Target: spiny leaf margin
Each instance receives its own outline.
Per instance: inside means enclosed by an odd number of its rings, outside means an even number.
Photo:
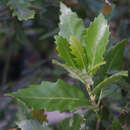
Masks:
[[[63,112],[67,110],[73,111],[79,108],[86,108],[90,106],[90,104],[88,100],[86,98],[84,94],[78,87],[71,85],[68,84],[62,80],[58,80],[57,82],[49,82],[45,81],[43,82],[39,85],[35,85],[31,86],[28,88],[19,90],[16,92],[6,94],[6,96],[10,96],[22,101],[23,102],[28,106],[33,108],[34,109],[43,109],[46,111],[51,111],[58,110],[61,112]]]

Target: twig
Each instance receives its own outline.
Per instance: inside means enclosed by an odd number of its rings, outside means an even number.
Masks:
[[[7,80],[9,67],[10,61],[10,53],[9,53],[6,60],[5,65],[3,72],[2,86],[6,84]]]
[[[96,130],[100,130],[100,126],[101,120],[99,118],[97,121]]]

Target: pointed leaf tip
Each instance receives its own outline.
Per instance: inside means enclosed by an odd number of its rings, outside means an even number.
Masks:
[[[77,14],[72,11],[72,10],[62,3],[60,5],[60,13],[61,11],[60,20],[59,26],[60,30],[59,35],[67,39],[68,43],[69,42],[70,36],[74,36],[75,37],[80,41],[82,41],[82,37],[81,39],[82,34],[84,31],[85,30],[84,25],[82,19],[78,18]]]
[[[102,13],[98,15],[99,16],[95,18],[93,22],[91,22],[91,23],[88,29],[87,29],[85,34],[84,35],[85,46],[87,54],[88,60],[88,66],[90,70],[96,65],[102,62],[103,62],[103,58],[108,42],[110,32],[109,31],[109,27],[107,23],[107,21],[103,15]],[[98,68],[97,69],[93,71],[93,75],[94,74],[97,72]]]
[[[67,110],[73,111],[80,107],[82,108],[90,106],[90,104],[88,100],[86,98],[83,92],[77,87],[73,85],[69,85],[69,84],[61,80],[56,81],[58,82],[51,82],[45,81],[43,82],[39,85],[35,85],[31,86],[28,88],[22,89],[12,93],[8,94],[8,96],[11,96],[19,100],[20,100],[26,104],[26,105],[35,109],[45,109],[45,111],[51,111],[58,110],[61,112],[63,112]]]

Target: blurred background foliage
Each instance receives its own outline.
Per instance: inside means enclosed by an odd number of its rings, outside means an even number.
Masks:
[[[15,91],[20,88],[24,88],[33,83],[39,83],[43,80],[47,80],[54,81],[58,78],[61,78],[70,82],[74,82],[74,80],[67,77],[66,73],[63,69],[58,67],[51,64],[51,59],[57,58],[57,53],[55,49],[54,39],[53,37],[58,31],[58,24],[59,20],[58,18],[60,14],[59,8],[59,4],[60,0],[0,0],[0,75],[1,73],[0,80],[0,130],[5,130],[15,126],[16,111],[16,107],[11,99],[3,96],[5,92]],[[108,48],[113,44],[123,39],[127,39],[127,42],[124,55],[124,64],[123,69],[128,69],[130,73],[130,0],[113,0],[109,1],[99,0],[61,0],[63,2],[74,10],[84,21],[85,26],[88,27],[90,22],[94,19],[95,16],[101,12],[103,12],[108,20],[110,25],[111,36]],[[122,80],[123,81],[119,83],[121,88],[119,92],[121,96],[113,95],[109,100],[114,97],[116,99],[121,101],[119,106],[125,106],[127,107],[130,103],[130,96],[129,92],[130,88],[129,84],[130,78]],[[126,99],[127,98],[126,102],[122,99]],[[119,108],[114,108],[119,110]]]

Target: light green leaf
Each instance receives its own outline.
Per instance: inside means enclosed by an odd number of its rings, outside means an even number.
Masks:
[[[77,109],[78,108],[86,107],[91,104],[89,102],[83,93],[78,87],[71,85],[70,85],[65,82],[61,80],[56,81],[58,82],[49,82],[45,81],[43,82],[39,85],[35,85],[31,86],[28,88],[19,90],[16,92],[10,93],[5,95],[10,96],[11,96],[19,100],[23,101],[26,105],[31,107],[35,109],[43,109],[43,107],[45,111],[51,111],[58,110],[61,112],[63,112],[67,110],[73,111]]]
[[[35,120],[25,120],[15,123],[17,124],[20,129],[21,127],[21,130],[43,130],[43,128],[41,124],[37,121]]]
[[[30,4],[29,1],[25,0],[9,0],[8,4],[10,8],[13,12],[12,14],[13,16],[17,16],[17,17],[20,21],[25,20],[31,19],[34,18],[35,12],[34,11],[29,9]]]
[[[81,69],[86,70],[87,66],[87,57],[83,46],[82,45],[75,37],[71,36],[70,39],[70,45],[71,43],[70,48],[73,50],[71,51],[72,55],[76,56],[74,58],[74,59],[78,66],[80,70],[83,70]]]
[[[109,32],[109,25],[108,27],[107,22],[102,14],[101,14],[96,18],[95,18],[94,22],[92,22],[84,35],[85,46],[87,54],[88,62],[88,68],[91,70],[95,65],[100,63],[103,62],[103,56],[106,48],[107,42],[108,44]],[[94,69],[93,73],[97,72]]]
[[[101,82],[93,89],[92,93],[96,93],[94,94],[99,95],[101,91],[102,88],[106,87],[111,84],[115,82],[120,78],[123,76],[127,77],[128,75],[128,71],[122,71],[120,72],[119,72],[107,78]]]
[[[93,81],[91,76],[89,76],[86,72],[82,71],[79,70],[75,68],[70,67],[66,66],[68,65],[62,64],[59,62],[55,60],[53,60],[52,63],[56,64],[62,67],[67,70],[72,78],[80,80],[80,81],[86,85],[86,84],[93,85]]]
[[[74,116],[65,119],[61,121],[57,124],[58,130],[85,130],[85,123],[84,119],[81,115],[77,114],[72,115]]]
[[[82,38],[81,40],[82,36],[81,38],[83,32],[84,32],[85,29],[84,26],[82,19],[78,18],[77,14],[71,11],[71,9],[67,8],[62,2],[60,5],[61,16],[60,17],[60,22],[59,26],[60,30],[59,35],[60,35],[67,39],[69,43],[70,36],[74,36],[75,37],[81,42]]]
[[[64,62],[65,60],[65,63],[69,66],[75,67],[75,65],[73,61],[73,56],[72,58],[70,46],[66,39],[60,36],[55,36],[56,41],[55,41],[57,45],[57,50],[59,54],[59,56]]]

